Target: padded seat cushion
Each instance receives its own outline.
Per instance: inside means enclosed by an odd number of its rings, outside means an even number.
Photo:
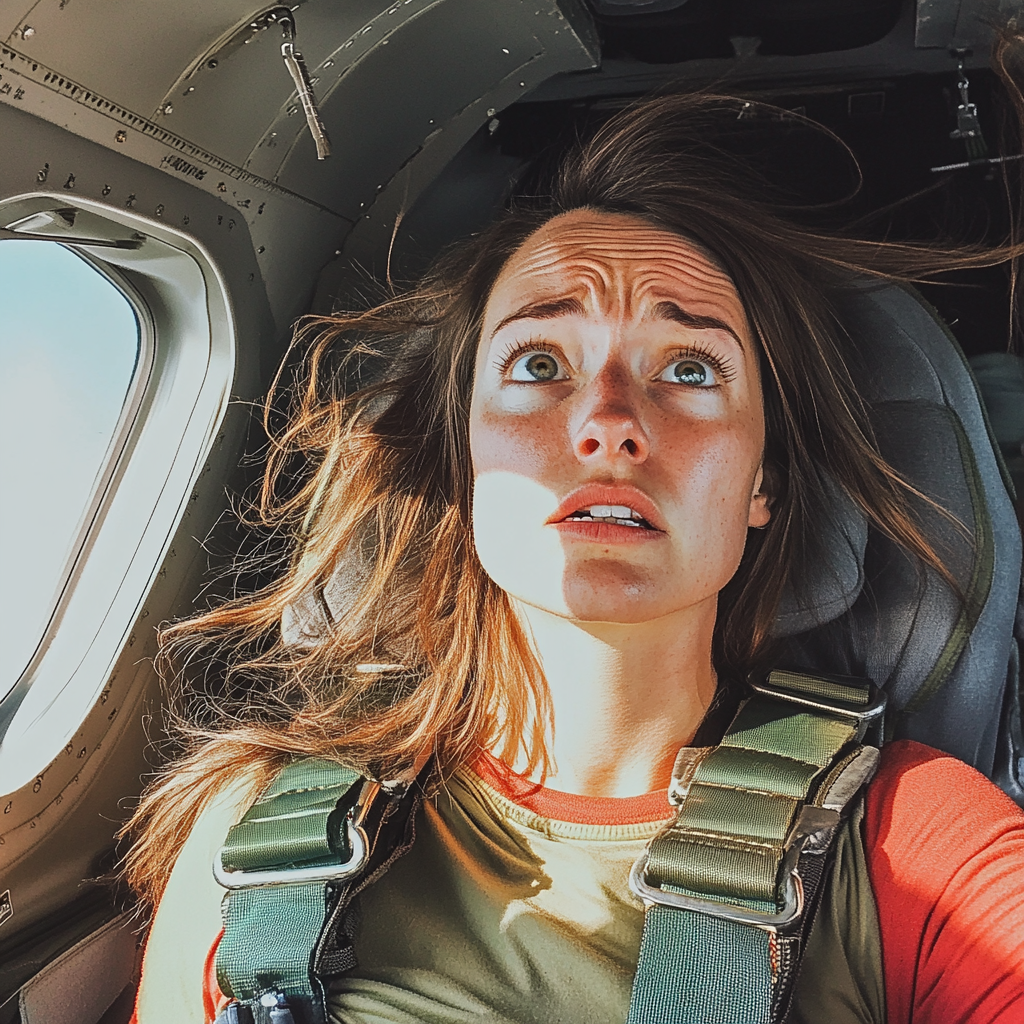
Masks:
[[[971,373],[955,340],[935,313],[912,290],[892,285],[866,284],[836,295],[835,305],[860,362],[859,390],[869,405],[879,447],[885,457],[910,483],[951,513],[968,529],[964,530],[923,501],[913,503],[925,532],[959,583],[967,603],[961,608],[950,588],[933,571],[922,572],[890,541],[871,530],[864,548],[862,586],[848,588],[849,605],[839,615],[796,633],[786,627],[787,667],[870,677],[890,696],[890,734],[938,746],[993,776],[1002,734],[1003,757],[1020,757],[1005,748],[1011,733],[1019,729],[1017,647],[1012,631],[1020,591],[1021,535]],[[807,567],[821,578],[804,582],[820,614],[834,605],[836,566]],[[837,521],[850,521],[848,509],[837,512]]]

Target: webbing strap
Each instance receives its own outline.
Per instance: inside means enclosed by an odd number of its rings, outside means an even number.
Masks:
[[[342,799],[361,777],[354,771],[326,761],[304,760],[289,765],[280,772],[266,791],[229,832],[221,852],[222,867],[229,871],[263,869],[334,860],[351,856],[346,830],[338,828],[332,838],[328,838],[327,820]]]
[[[229,888],[223,906],[225,931],[215,958],[220,989],[255,1011],[257,1017],[274,1015],[261,1013],[279,994],[286,1002],[295,1024],[317,1024],[325,1019],[324,991],[311,969],[312,947],[321,931],[332,895],[332,880],[292,881],[298,871],[343,865],[353,857],[351,835],[346,816],[361,788],[359,774],[329,761],[305,760],[288,765],[228,835],[214,872]],[[270,876],[279,881],[258,883]],[[287,1024],[283,1015],[275,1011],[282,1024]]]
[[[771,1019],[773,996],[770,943],[773,937],[763,930],[718,919],[700,913],[677,910],[655,905],[646,912],[640,957],[632,994],[629,1021],[647,1024],[674,1024],[683,1020],[707,1024],[750,1024]]]
[[[844,805],[860,786],[836,785],[844,770],[855,766],[861,780],[866,779],[860,743],[870,722],[880,715],[884,701],[874,700],[867,683],[777,672],[742,705],[720,745],[694,758],[692,750],[676,764],[672,792],[679,809],[675,819],[653,838],[630,879],[648,907],[627,1024],[770,1024],[784,1014],[800,952],[801,936],[807,933],[823,874],[822,861],[837,830],[842,807],[821,807],[833,790],[844,790]]]

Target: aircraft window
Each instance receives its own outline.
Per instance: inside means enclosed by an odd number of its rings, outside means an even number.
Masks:
[[[83,257],[54,241],[0,241],[0,307],[4,311],[0,331],[0,474],[7,497],[0,505],[0,564],[4,565],[3,618],[7,640],[0,646],[0,693],[5,692],[24,670],[43,635],[89,520],[93,501],[109,463],[140,354],[140,327],[135,311],[123,292]]]
[[[176,584],[189,570],[196,552],[195,529],[221,494],[197,483],[222,433],[235,371],[235,329],[226,282],[205,247],[176,228],[84,197],[37,193],[0,200],[0,406],[3,410],[0,554],[4,580],[0,654],[0,790],[11,794],[51,771],[74,774],[78,758],[102,741],[107,729],[132,720],[123,701],[142,702],[155,649],[155,624],[189,610],[178,606]],[[113,708],[103,706],[108,694],[118,695]],[[76,759],[57,762],[75,749]]]

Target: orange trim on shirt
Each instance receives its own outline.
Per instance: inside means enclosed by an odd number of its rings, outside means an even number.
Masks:
[[[217,1016],[229,1003],[230,999],[222,993],[218,982],[215,959],[218,948],[224,934],[223,927],[213,943],[208,953],[204,964],[203,987],[203,1005],[205,1024],[213,1024]]]
[[[600,797],[582,796],[550,789],[527,779],[487,752],[483,752],[471,768],[486,784],[514,803],[543,817],[557,821],[589,825],[624,825],[663,821],[672,816],[673,810],[667,799],[667,789],[632,797]]]

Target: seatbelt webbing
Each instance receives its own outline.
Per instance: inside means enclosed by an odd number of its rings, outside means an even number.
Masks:
[[[863,684],[774,671],[767,683],[742,705],[720,746],[698,758],[678,762],[672,785],[680,811],[653,840],[632,873],[631,884],[648,906],[627,1024],[771,1024],[783,1015],[824,872],[824,860],[840,822],[840,811],[868,777],[875,760],[858,757],[865,730],[885,705]],[[846,793],[840,807],[821,807],[833,787]],[[861,781],[851,790],[850,775]],[[836,783],[846,769],[846,784]]]
[[[284,767],[267,790],[228,835],[219,857],[218,880],[230,885],[223,906],[225,931],[216,955],[217,979],[223,992],[244,1004],[240,1019],[265,1018],[280,1024],[303,1024],[324,1020],[323,989],[311,969],[311,950],[325,920],[334,882],[322,879],[296,880],[298,872],[323,872],[352,860],[351,830],[346,827],[346,816],[362,788],[360,774],[331,762],[305,759]],[[269,1009],[276,993],[286,998],[287,1011]],[[278,881],[261,881],[275,875]]]
[[[769,932],[696,913],[656,905],[647,910],[636,978],[634,982],[629,1021],[660,1024],[690,1021],[706,1024],[751,1024],[772,1019],[773,985]]]

